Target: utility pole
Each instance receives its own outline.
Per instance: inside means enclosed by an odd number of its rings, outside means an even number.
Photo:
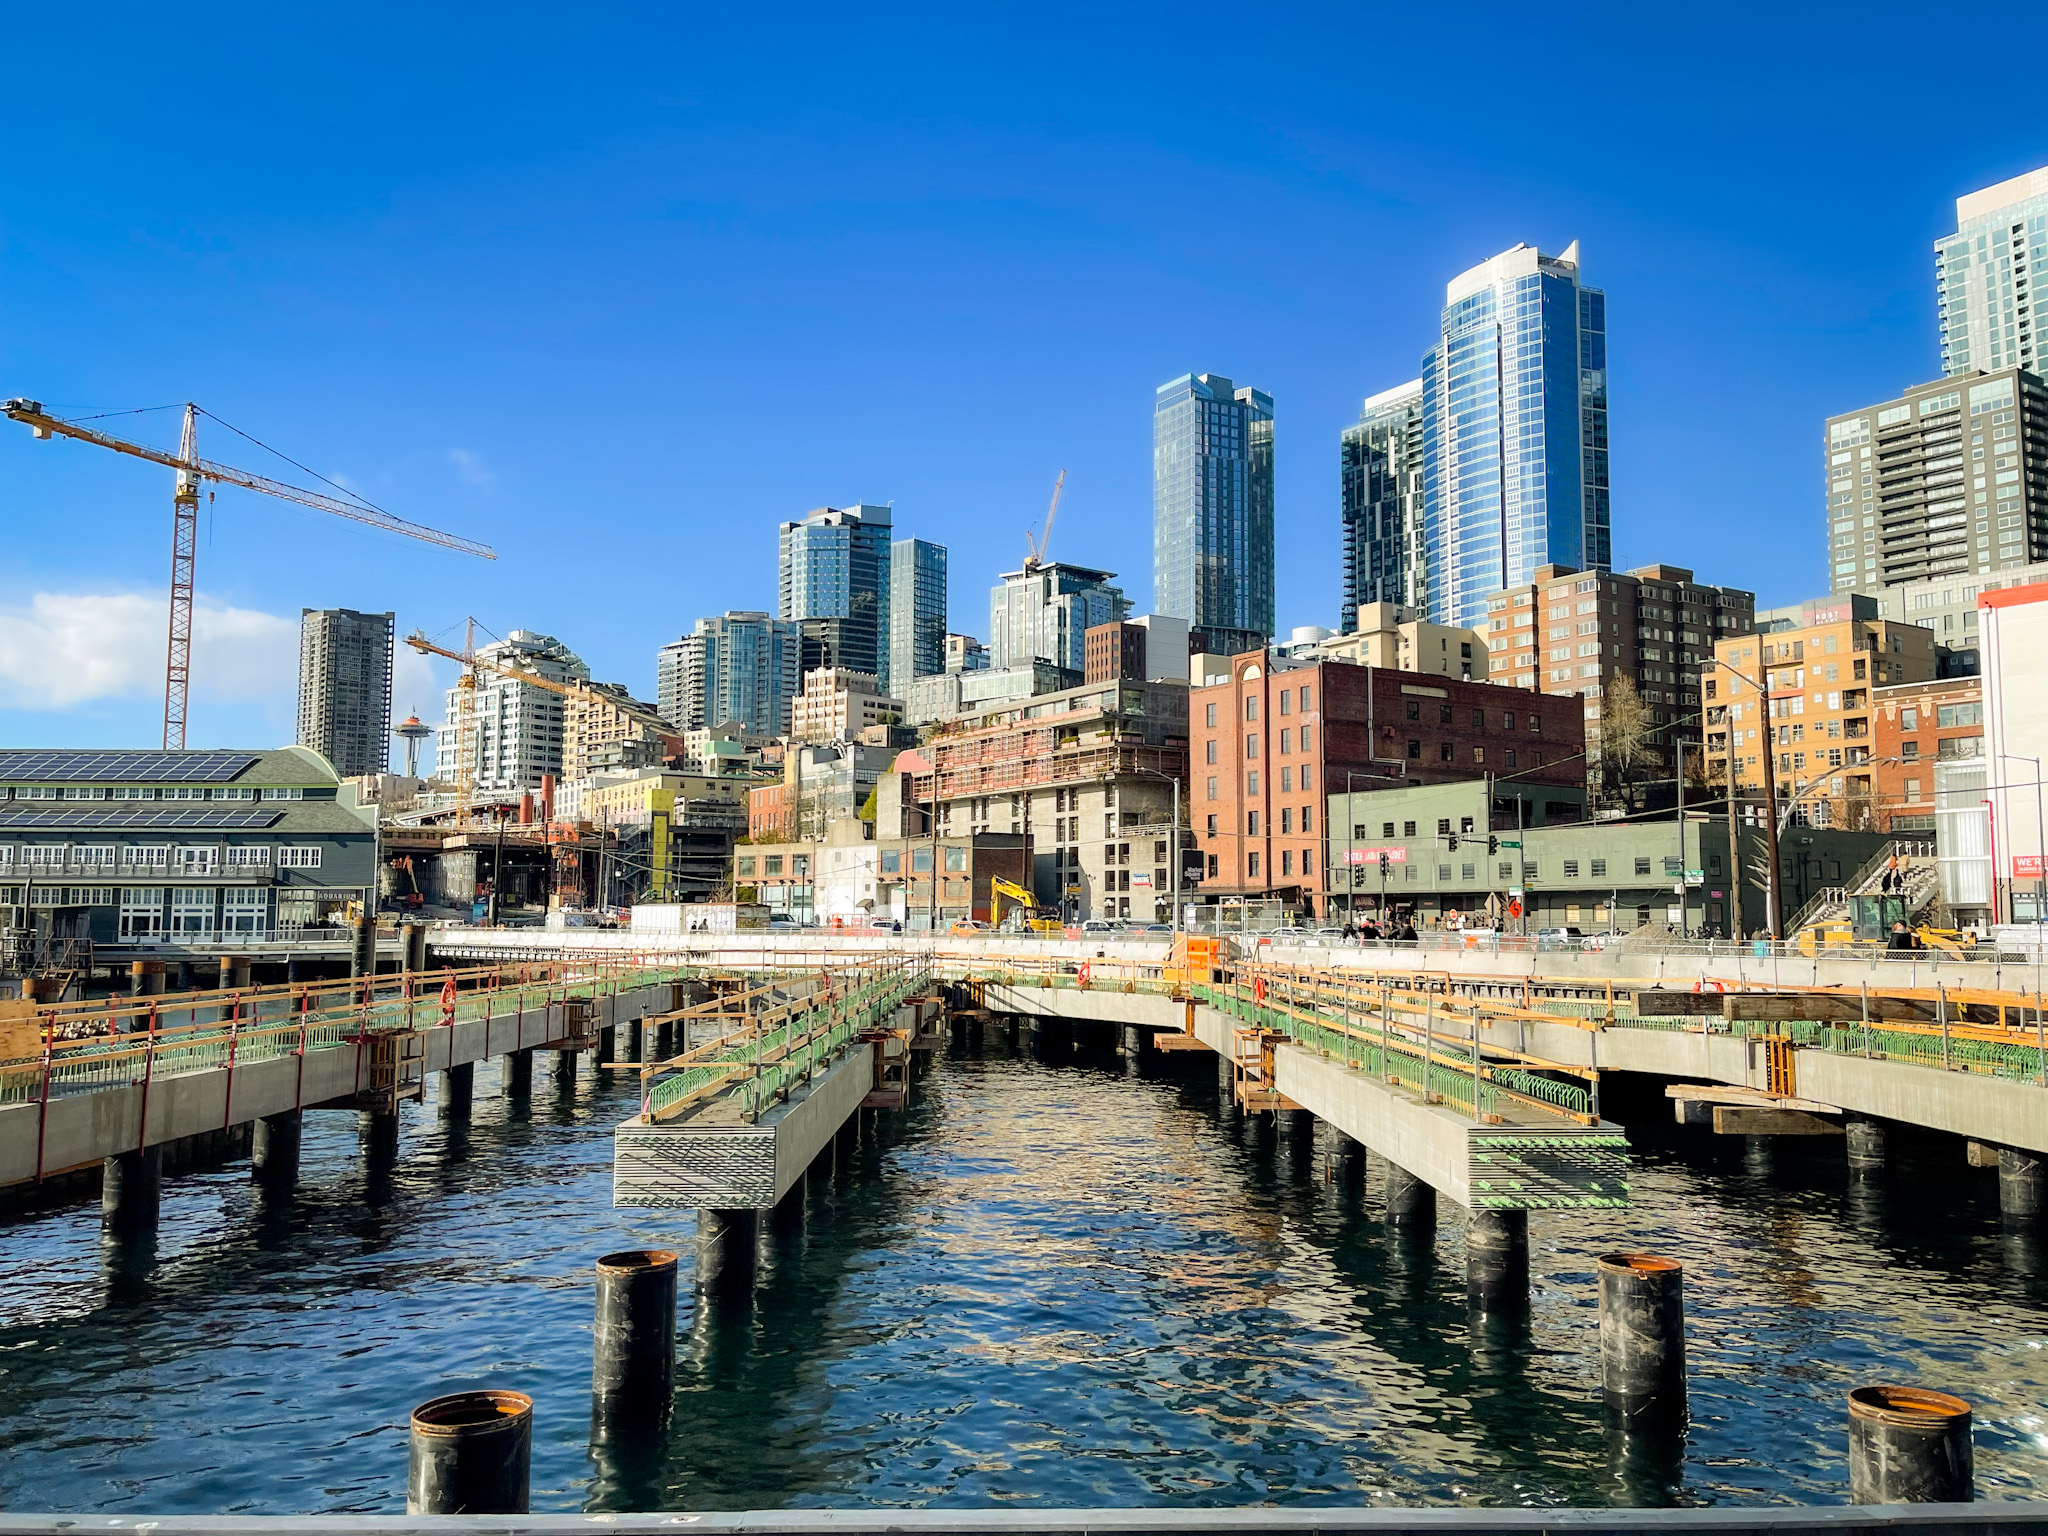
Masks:
[[[1677,811],[1679,858],[1679,872],[1678,893],[1680,897],[1681,938],[1689,938],[1688,882],[1684,768],[1684,740],[1674,729],[1673,738],[1676,755]]]
[[[1762,756],[1765,801],[1764,825],[1768,870],[1766,893],[1766,922],[1770,938],[1780,938],[1783,921],[1781,881],[1779,877],[1779,846],[1775,775],[1776,735],[1767,683],[1771,669],[1762,662],[1762,638],[1757,636],[1759,666],[1755,676],[1742,673],[1727,662],[1717,660],[1717,665],[1726,667],[1732,677],[1756,689],[1761,713],[1763,751]],[[1731,815],[1734,773],[1739,732],[1734,725],[1734,707],[1731,702],[1729,727]]]
[[[1738,821],[1736,809],[1736,761],[1733,726],[1729,723],[1729,749],[1727,763],[1726,806],[1728,881],[1725,909],[1728,916],[1728,933],[1738,941],[1743,937],[1741,913],[1742,871]]]

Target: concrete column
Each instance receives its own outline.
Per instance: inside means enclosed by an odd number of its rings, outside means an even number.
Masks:
[[[1324,1160],[1324,1173],[1326,1181],[1334,1185],[1353,1188],[1362,1183],[1365,1170],[1365,1149],[1362,1144],[1325,1122],[1322,1128],[1325,1137]]]
[[[1421,1234],[1433,1232],[1436,1224],[1436,1194],[1433,1187],[1400,1165],[1388,1162],[1385,1222],[1406,1232]]]
[[[554,1074],[557,1089],[563,1092],[572,1091],[576,1081],[578,1069],[578,1052],[568,1049],[559,1049],[554,1052],[555,1061]]]
[[[395,1160],[399,1138],[399,1119],[396,1113],[386,1113],[371,1111],[361,1115],[360,1129],[363,1148],[372,1161],[387,1163]]]
[[[376,944],[376,927],[373,915],[356,922],[353,928],[351,950],[351,976],[374,975],[377,967]]]
[[[473,1093],[474,1062],[466,1062],[452,1065],[442,1074],[441,1093],[441,1109],[444,1114],[459,1117],[466,1117],[470,1111]]]
[[[1649,1255],[1617,1253],[1598,1259],[1602,1374],[1605,1401],[1629,1429],[1646,1429],[1682,1423],[1686,1401],[1685,1340],[1682,1293],[1683,1267],[1674,1260]]]
[[[254,1125],[251,1155],[253,1176],[260,1183],[272,1188],[287,1188],[296,1183],[299,1169],[304,1113],[296,1108],[258,1119]]]
[[[800,1231],[804,1225],[807,1209],[807,1171],[798,1175],[795,1181],[770,1211],[770,1225],[776,1231],[785,1234]]]
[[[1150,1031],[1133,1026],[1125,1025],[1121,1031],[1120,1047],[1123,1053],[1135,1060],[1145,1057],[1150,1051]]]
[[[622,1061],[637,1062],[644,1060],[642,1053],[642,1022],[636,1019],[620,1026],[618,1059]]]
[[[529,1048],[508,1053],[505,1058],[505,1092],[508,1097],[524,1099],[531,1094],[533,1067],[533,1050]]]
[[[131,992],[138,996],[160,996],[165,992],[165,962],[153,960],[137,960],[130,963],[130,978]]]
[[[2043,1215],[2044,1198],[2048,1198],[2048,1160],[2037,1154],[2001,1146],[1998,1164],[2000,1212],[2007,1220],[2032,1222]]]
[[[425,971],[427,963],[427,926],[420,923],[408,923],[402,927],[402,964],[405,971],[410,972]]]
[[[701,1294],[730,1296],[750,1291],[756,1275],[759,1212],[755,1210],[700,1209],[697,1213],[696,1284]]]
[[[1305,1109],[1281,1109],[1279,1113],[1280,1129],[1292,1137],[1308,1139],[1313,1137],[1316,1121],[1313,1112]]]
[[[1227,1119],[1241,1114],[1235,1096],[1235,1077],[1233,1065],[1229,1057],[1218,1053],[1218,1086],[1220,1111]]]
[[[286,980],[288,984],[296,984],[305,979],[305,967],[298,956],[292,955],[286,959],[287,973]]]
[[[1468,1300],[1481,1313],[1506,1313],[1526,1309],[1529,1300],[1527,1214],[1524,1210],[1475,1210],[1468,1221],[1466,1240]]]
[[[1883,1122],[1865,1117],[1852,1115],[1845,1118],[1845,1132],[1847,1162],[1852,1177],[1872,1178],[1882,1175],[1886,1167],[1886,1129]]]
[[[161,1180],[161,1148],[154,1146],[138,1151],[126,1152],[103,1159],[102,1214],[104,1228],[118,1236],[138,1235],[155,1231],[159,1212]]]
[[[1972,1407],[1967,1401],[1946,1393],[1904,1386],[1865,1386],[1849,1393],[1850,1430],[1849,1461],[1851,1503],[1859,1505],[1970,1502],[1973,1498]]]
[[[617,1045],[616,1027],[606,1027],[599,1031],[596,1052],[596,1061],[600,1067],[614,1062]]]
[[[247,956],[227,956],[222,959],[222,987],[229,990],[245,990],[250,987],[252,976],[252,959]]]
[[[671,1404],[675,1370],[678,1262],[676,1253],[664,1250],[634,1250],[607,1255],[598,1260],[593,1379],[594,1406],[601,1417],[620,1411],[666,1416]]]
[[[194,990],[194,970],[192,962],[188,959],[180,959],[177,963],[176,988],[179,992]]]

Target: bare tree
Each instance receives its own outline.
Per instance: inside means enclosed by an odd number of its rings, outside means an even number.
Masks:
[[[1655,729],[1651,710],[1643,701],[1632,678],[1622,674],[1604,689],[1601,708],[1601,753],[1606,769],[1608,795],[1632,802],[1631,783]]]

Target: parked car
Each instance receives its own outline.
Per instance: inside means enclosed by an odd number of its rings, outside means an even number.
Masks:
[[[1080,930],[1084,935],[1109,936],[1125,932],[1125,925],[1119,921],[1106,919],[1088,919],[1081,923]]]
[[[956,919],[951,922],[948,929],[949,934],[958,935],[974,935],[993,931],[989,923],[972,919]]]
[[[1175,932],[1169,923],[1146,923],[1132,924],[1127,931],[1133,935],[1141,935],[1149,937],[1170,936]]]
[[[1581,941],[1579,947],[1584,950],[1595,951],[1618,947],[1628,935],[1618,931],[1609,931],[1585,936]]]
[[[1539,951],[1550,950],[1574,950],[1582,947],[1584,936],[1577,927],[1561,927],[1541,928],[1536,931],[1536,946]]]

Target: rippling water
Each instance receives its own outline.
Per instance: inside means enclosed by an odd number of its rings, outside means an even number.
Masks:
[[[1964,1168],[1957,1143],[1895,1139],[1895,1173],[1874,1191],[1846,1184],[1839,1141],[1783,1141],[1766,1151],[1670,1126],[1663,1099],[1624,1104],[1639,1161],[1633,1210],[1531,1218],[1534,1307],[1525,1325],[1476,1327],[1465,1310],[1461,1229],[1448,1202],[1433,1246],[1405,1244],[1380,1226],[1378,1168],[1362,1193],[1327,1186],[1305,1140],[1218,1117],[1212,1056],[1173,1056],[1141,1077],[1105,1055],[1036,1060],[990,1034],[986,1051],[955,1050],[842,1173],[813,1180],[802,1223],[774,1233],[752,1302],[685,1306],[677,1413],[654,1442],[592,1449],[588,1405],[592,1259],[621,1246],[690,1244],[690,1217],[610,1208],[610,1128],[631,1107],[632,1089],[584,1080],[567,1100],[541,1075],[529,1106],[497,1099],[488,1067],[466,1128],[411,1108],[396,1169],[365,1168],[351,1115],[310,1115],[298,1197],[267,1201],[239,1168],[167,1182],[161,1237],[152,1256],[103,1251],[95,1207],[41,1216],[0,1228],[0,1507],[254,1513],[402,1511],[407,1410],[429,1395],[489,1383],[536,1397],[535,1510],[887,1505],[1560,1504],[1841,1502],[1846,1492],[1844,1392],[1878,1378],[1950,1387],[1976,1403],[1979,1497],[2026,1498],[2048,1489],[2042,1403],[2048,1392],[2048,1282],[2038,1247],[2000,1231],[1992,1176]],[[1681,1462],[1612,1447],[1598,1407],[1594,1256],[1629,1246],[1686,1259],[1692,1419]]]

